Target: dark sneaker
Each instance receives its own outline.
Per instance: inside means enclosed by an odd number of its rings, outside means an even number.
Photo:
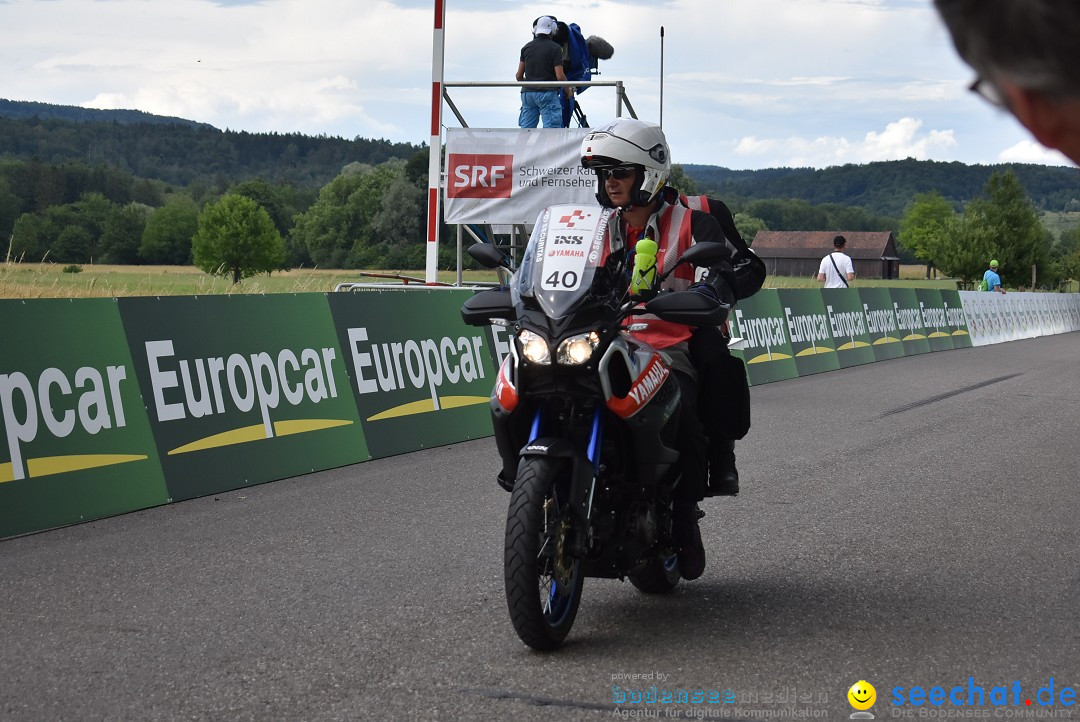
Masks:
[[[705,552],[700,533],[698,521],[704,515],[694,503],[676,503],[673,512],[673,534],[677,555],[680,575],[687,580],[694,580],[701,576],[705,568]]]
[[[496,481],[499,487],[509,492],[512,492],[516,479],[506,480],[502,470],[497,473]]]
[[[708,486],[708,496],[736,496],[739,492],[739,476],[735,464],[734,441],[721,441],[710,454]]]

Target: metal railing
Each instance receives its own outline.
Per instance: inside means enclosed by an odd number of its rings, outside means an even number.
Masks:
[[[621,117],[624,104],[631,118],[637,118],[636,113],[628,98],[622,81],[586,81],[580,82],[568,81],[464,81],[462,82],[444,82],[443,87],[443,99],[462,127],[469,127],[463,116],[449,95],[448,88],[505,87],[556,88],[575,87],[615,87],[615,117]]]

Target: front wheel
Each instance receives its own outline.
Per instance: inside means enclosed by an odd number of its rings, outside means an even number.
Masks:
[[[537,650],[554,650],[566,637],[575,620],[581,596],[583,579],[580,561],[569,552],[573,533],[568,510],[570,475],[567,461],[540,457],[529,457],[521,464],[510,502],[505,537],[504,572],[507,601],[511,620],[516,632],[525,644]]]

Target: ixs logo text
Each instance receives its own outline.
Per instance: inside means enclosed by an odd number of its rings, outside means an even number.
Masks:
[[[514,157],[508,154],[452,154],[448,158],[448,171],[447,196],[451,198],[475,198],[486,199],[511,197],[513,182],[511,176]]]
[[[58,440],[68,437],[78,428],[91,435],[106,429],[125,427],[126,423],[120,387],[128,375],[124,366],[107,366],[103,371],[89,366],[77,368],[72,378],[56,367],[46,368],[34,379],[21,372],[0,374],[0,407],[10,458],[12,480],[25,479],[27,470],[23,457],[23,445],[34,442],[41,431],[46,431]]]

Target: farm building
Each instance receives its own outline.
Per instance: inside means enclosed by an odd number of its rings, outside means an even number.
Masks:
[[[894,238],[892,232],[818,231],[811,232],[795,231],[759,231],[753,240],[752,248],[766,264],[769,276],[816,276],[821,260],[834,250],[832,243],[835,236],[843,235],[847,241],[844,252],[852,258],[856,278],[899,279],[899,259]]]

